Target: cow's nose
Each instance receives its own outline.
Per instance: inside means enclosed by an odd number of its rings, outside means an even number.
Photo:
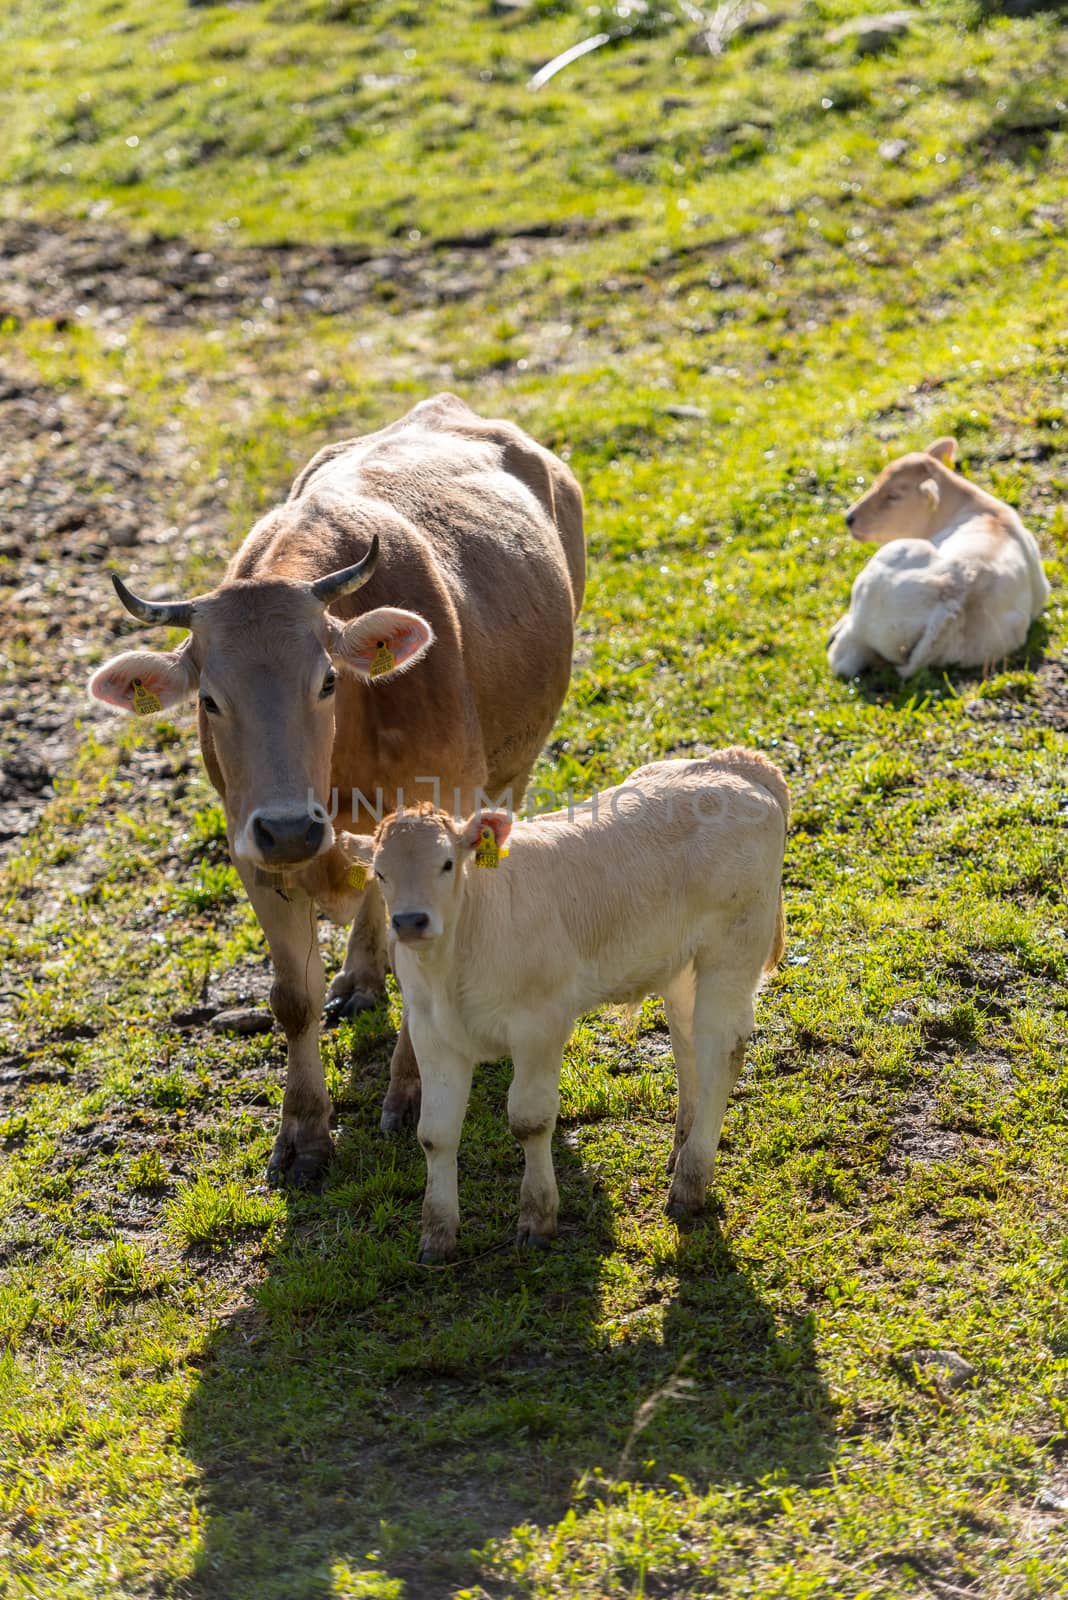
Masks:
[[[404,942],[420,938],[428,929],[430,922],[430,916],[424,912],[395,913],[391,920],[393,930],[399,939]]]
[[[261,811],[254,814],[251,820],[251,831],[253,840],[264,861],[273,864],[290,864],[308,861],[320,852],[326,835],[327,820],[325,810],[317,805],[305,811],[285,814],[272,814]]]
[[[855,518],[855,511],[851,509],[846,512],[844,517],[847,527],[852,528]]]

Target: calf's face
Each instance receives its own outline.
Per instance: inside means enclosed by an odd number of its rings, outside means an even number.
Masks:
[[[846,510],[845,520],[854,538],[861,542],[881,544],[903,537],[923,538],[933,536],[941,525],[940,504],[942,496],[939,469],[933,462],[952,464],[956,442],[946,437],[937,441],[925,452],[913,452],[897,459],[884,468],[868,491]]]
[[[104,664],[89,682],[90,694],[117,710],[142,714],[164,710],[195,694],[198,698],[200,737],[206,763],[223,796],[232,854],[239,861],[274,870],[309,863],[334,843],[327,803],[334,730],[333,700],[339,670],[366,681],[390,678],[425,654],[434,638],[428,624],[415,614],[389,607],[377,608],[344,625],[326,611],[316,586],[285,580],[239,580],[155,618],[135,611],[144,620],[171,621],[190,628],[190,637],[174,652],[129,651]],[[381,671],[385,650],[391,665]]]
[[[510,833],[511,823],[504,813],[482,812],[457,825],[446,813],[429,808],[396,814],[383,822],[375,835],[371,860],[374,874],[386,903],[390,932],[401,943],[410,947],[433,944],[454,926],[468,870],[481,870],[473,864],[480,848],[485,849],[491,837],[490,851],[498,853]]]

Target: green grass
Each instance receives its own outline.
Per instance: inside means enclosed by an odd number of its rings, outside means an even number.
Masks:
[[[687,51],[692,25],[656,26],[575,64],[535,97],[529,73],[599,24],[584,4],[537,0],[517,19],[494,18],[486,4],[74,0],[9,6],[0,22],[0,166],[10,215],[55,216],[106,244],[145,227],[216,251],[220,271],[259,272],[281,309],[165,324],[140,316],[12,316],[0,338],[0,368],[65,419],[12,434],[3,490],[13,526],[57,487],[135,499],[138,526],[184,533],[87,557],[46,526],[33,534],[42,587],[0,617],[3,701],[64,719],[71,746],[32,830],[8,852],[0,885],[0,1596],[248,1600],[726,1596],[1044,1600],[1068,1586],[1068,1499],[1065,824],[1068,708],[1056,664],[1065,644],[1065,128],[1054,126],[1068,59],[1061,12],[1010,19],[973,4],[926,6],[906,37],[875,58],[825,36],[862,3],[791,4],[779,27],[737,38],[715,59]],[[589,790],[654,757],[738,740],[767,751],[787,770],[796,804],[786,872],[789,942],[729,1111],[708,1219],[681,1234],[662,1214],[675,1098],[661,1008],[584,1019],[568,1049],[557,1157],[564,1229],[554,1250],[528,1260],[512,1249],[521,1160],[504,1122],[505,1066],[479,1072],[461,1151],[462,1254],[449,1269],[415,1266],[423,1161],[413,1138],[384,1142],[376,1131],[397,1001],[325,1041],[339,1152],[322,1196],[269,1196],[262,1179],[281,1100],[278,1036],[219,1037],[189,1019],[203,1003],[263,1003],[261,936],[226,864],[223,819],[197,764],[190,719],[121,725],[89,716],[84,673],[116,647],[107,565],[146,587],[207,588],[243,531],[322,441],[378,425],[439,386],[518,421],[568,456],[588,495],[591,574],[571,693],[535,779],[543,791]],[[969,473],[1017,506],[1040,541],[1055,593],[1025,652],[986,682],[951,672],[841,684],[827,673],[824,639],[863,560],[840,513],[883,460],[950,431]],[[238,250],[289,238],[396,258],[339,317],[283,294],[268,259]],[[955,1391],[923,1378],[911,1354],[952,1349],[976,1367],[975,1383]],[[105,445],[139,464],[122,489]]]

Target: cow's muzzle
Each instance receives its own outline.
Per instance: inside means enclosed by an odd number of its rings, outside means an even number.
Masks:
[[[271,813],[261,810],[254,813],[248,822],[251,840],[263,863],[269,866],[295,865],[310,861],[320,853],[327,839],[329,819],[324,807],[316,803],[302,811],[287,813]]]

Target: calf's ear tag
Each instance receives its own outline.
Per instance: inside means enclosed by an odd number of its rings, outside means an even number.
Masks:
[[[394,670],[395,665],[395,657],[384,641],[378,641],[376,653],[370,665],[369,674],[372,678]]]
[[[367,880],[367,870],[363,863],[357,861],[350,864],[344,880],[347,887],[356,891],[361,891],[365,888]]]
[[[496,868],[501,858],[507,856],[508,852],[507,846],[499,847],[493,829],[486,825],[481,832],[480,841],[475,853],[475,862],[477,867]]]
[[[162,711],[163,707],[161,700],[145,686],[141,679],[136,678],[131,681],[131,688],[133,708],[136,713],[142,715],[156,713]]]

